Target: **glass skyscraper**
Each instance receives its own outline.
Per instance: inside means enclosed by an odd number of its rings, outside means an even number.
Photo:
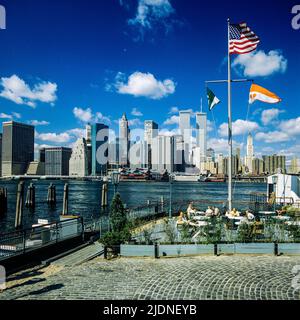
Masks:
[[[92,125],[91,139],[92,141],[92,175],[96,176],[106,174],[107,169],[108,155],[108,147],[109,131],[109,127],[106,125],[99,123],[97,123]]]
[[[3,123],[2,151],[2,175],[5,176],[22,175],[26,174],[30,162],[34,161],[34,126],[29,125],[12,121]]]

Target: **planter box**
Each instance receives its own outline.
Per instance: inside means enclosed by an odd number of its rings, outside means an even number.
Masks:
[[[281,254],[300,254],[300,243],[279,243],[278,246],[278,253]]]
[[[154,245],[121,245],[120,250],[120,255],[126,257],[153,257],[155,256],[155,252]]]
[[[210,244],[206,245],[160,245],[159,248],[159,255],[163,257],[164,256],[169,256],[190,255],[210,254],[214,254],[214,246],[213,244]]]
[[[235,246],[235,253],[240,254],[274,254],[274,244],[272,243],[247,243],[243,244],[239,243],[236,243]]]

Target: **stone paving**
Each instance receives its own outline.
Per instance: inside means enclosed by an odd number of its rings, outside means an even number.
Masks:
[[[300,300],[300,280],[297,288],[295,275],[292,271],[293,267],[300,265],[300,257],[294,256],[239,256],[205,256],[155,259],[137,258],[124,258],[107,261],[100,257],[76,267],[58,267],[53,266],[24,272],[11,276],[8,282],[8,288],[0,294],[0,300],[19,299],[45,299],[49,300],[66,299],[99,299],[143,299],[147,300],[172,299],[186,300],[195,299],[266,300],[291,299]]]

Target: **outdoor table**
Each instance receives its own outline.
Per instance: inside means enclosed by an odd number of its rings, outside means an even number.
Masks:
[[[284,221],[285,220],[290,220],[290,217],[288,216],[274,216],[273,219]]]
[[[270,216],[276,214],[276,212],[274,211],[259,211],[259,214],[262,215]]]
[[[242,220],[246,217],[236,216],[238,217],[227,216],[228,219],[233,220]]]
[[[286,224],[290,226],[300,226],[300,221],[287,221]]]
[[[209,217],[203,216],[196,216],[192,219],[194,220],[199,221],[209,220]]]

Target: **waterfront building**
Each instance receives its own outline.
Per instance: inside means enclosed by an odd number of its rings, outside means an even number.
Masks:
[[[151,163],[151,157],[152,143],[153,139],[157,137],[158,135],[158,124],[151,120],[146,120],[144,123],[144,140],[147,142],[148,146],[148,156],[147,154],[148,162],[148,168],[152,169],[151,168],[152,166]]]
[[[175,135],[174,138],[174,171],[177,172],[184,172],[185,170],[184,151],[184,145],[183,136],[181,135]]]
[[[189,111],[180,111],[179,114],[179,124],[180,134],[182,135],[184,143],[184,158],[185,164],[188,164],[190,159],[189,158],[190,154],[191,140],[191,123],[190,125],[191,112]]]
[[[264,164],[263,160],[258,158],[254,158],[252,162],[253,174],[255,175],[259,175],[263,174],[264,170]]]
[[[264,173],[268,174],[272,174],[277,173],[278,169],[282,171],[283,173],[286,172],[286,157],[282,155],[277,156],[279,155],[273,154],[275,155],[268,156],[264,155],[263,157],[264,167]]]
[[[45,175],[45,162],[35,161],[31,161],[28,167],[28,169],[26,174],[29,176],[41,176]]]
[[[120,165],[123,166],[128,166],[129,160],[129,156],[128,158],[129,153],[129,149],[130,145],[129,140],[130,142],[130,130],[128,125],[128,121],[125,112],[119,122],[119,147]]]
[[[61,147],[53,147],[49,148],[46,148],[45,153],[45,175],[48,176],[68,176],[69,174],[69,161],[72,153],[72,149],[71,148]]]
[[[39,162],[44,163],[45,163],[45,148],[40,148],[39,151]]]
[[[240,173],[242,172],[242,168],[241,157],[241,150],[238,146],[236,149],[237,163],[237,172]]]
[[[2,133],[0,133],[0,178],[2,175]]]
[[[217,163],[211,160],[209,160],[203,163],[202,161],[201,166],[201,173],[210,173],[214,175],[218,174],[218,167]]]
[[[88,155],[87,146],[85,138],[79,138],[76,142],[73,148],[71,157],[69,163],[69,175],[72,176],[79,177],[83,177],[88,176]]]
[[[108,145],[108,160],[109,168],[112,170],[118,169],[119,167],[119,139],[117,136],[114,141],[110,141]]]
[[[29,125],[12,121],[3,123],[2,148],[2,176],[24,175],[27,171],[30,162],[34,161],[34,126]]]
[[[224,158],[223,153],[222,155],[221,153],[217,155],[217,160],[218,174],[223,175],[224,173]]]
[[[251,175],[253,173],[252,160],[253,162],[254,155],[253,138],[250,132],[249,133],[247,139],[247,148],[246,159],[245,164],[248,169],[248,171]]]
[[[298,159],[299,158],[295,157],[291,160],[291,164],[289,168],[289,173],[294,174],[298,174],[300,171],[300,169]]]
[[[149,164],[148,155],[149,144],[145,141],[138,141],[133,145],[131,146],[129,155],[130,163],[130,167],[131,169],[142,168],[148,168],[148,162]]]
[[[160,135],[153,139],[152,148],[152,169],[159,172],[164,172],[162,171],[167,170],[169,173],[174,172],[174,161],[175,141],[173,136],[164,136]]]
[[[206,161],[213,161],[214,163],[215,159],[215,153],[214,149],[210,148],[208,149],[207,150],[206,157]]]
[[[89,122],[86,126],[85,131],[85,136],[86,144],[87,146],[91,146],[92,142],[92,126]]]
[[[102,175],[106,174],[107,170],[108,158],[108,146],[109,132],[109,128],[106,124],[96,123],[92,125],[92,132],[91,136],[92,148],[92,175],[95,176]]]
[[[238,159],[236,155],[233,155],[232,158],[232,175],[235,176],[238,174],[238,169],[237,171],[238,165],[237,165],[238,163]],[[225,157],[223,160],[223,170],[224,172],[222,173],[228,176],[228,157]]]
[[[206,161],[207,153],[207,114],[202,112],[198,113],[196,113],[196,146],[200,148],[200,162],[204,162]]]

